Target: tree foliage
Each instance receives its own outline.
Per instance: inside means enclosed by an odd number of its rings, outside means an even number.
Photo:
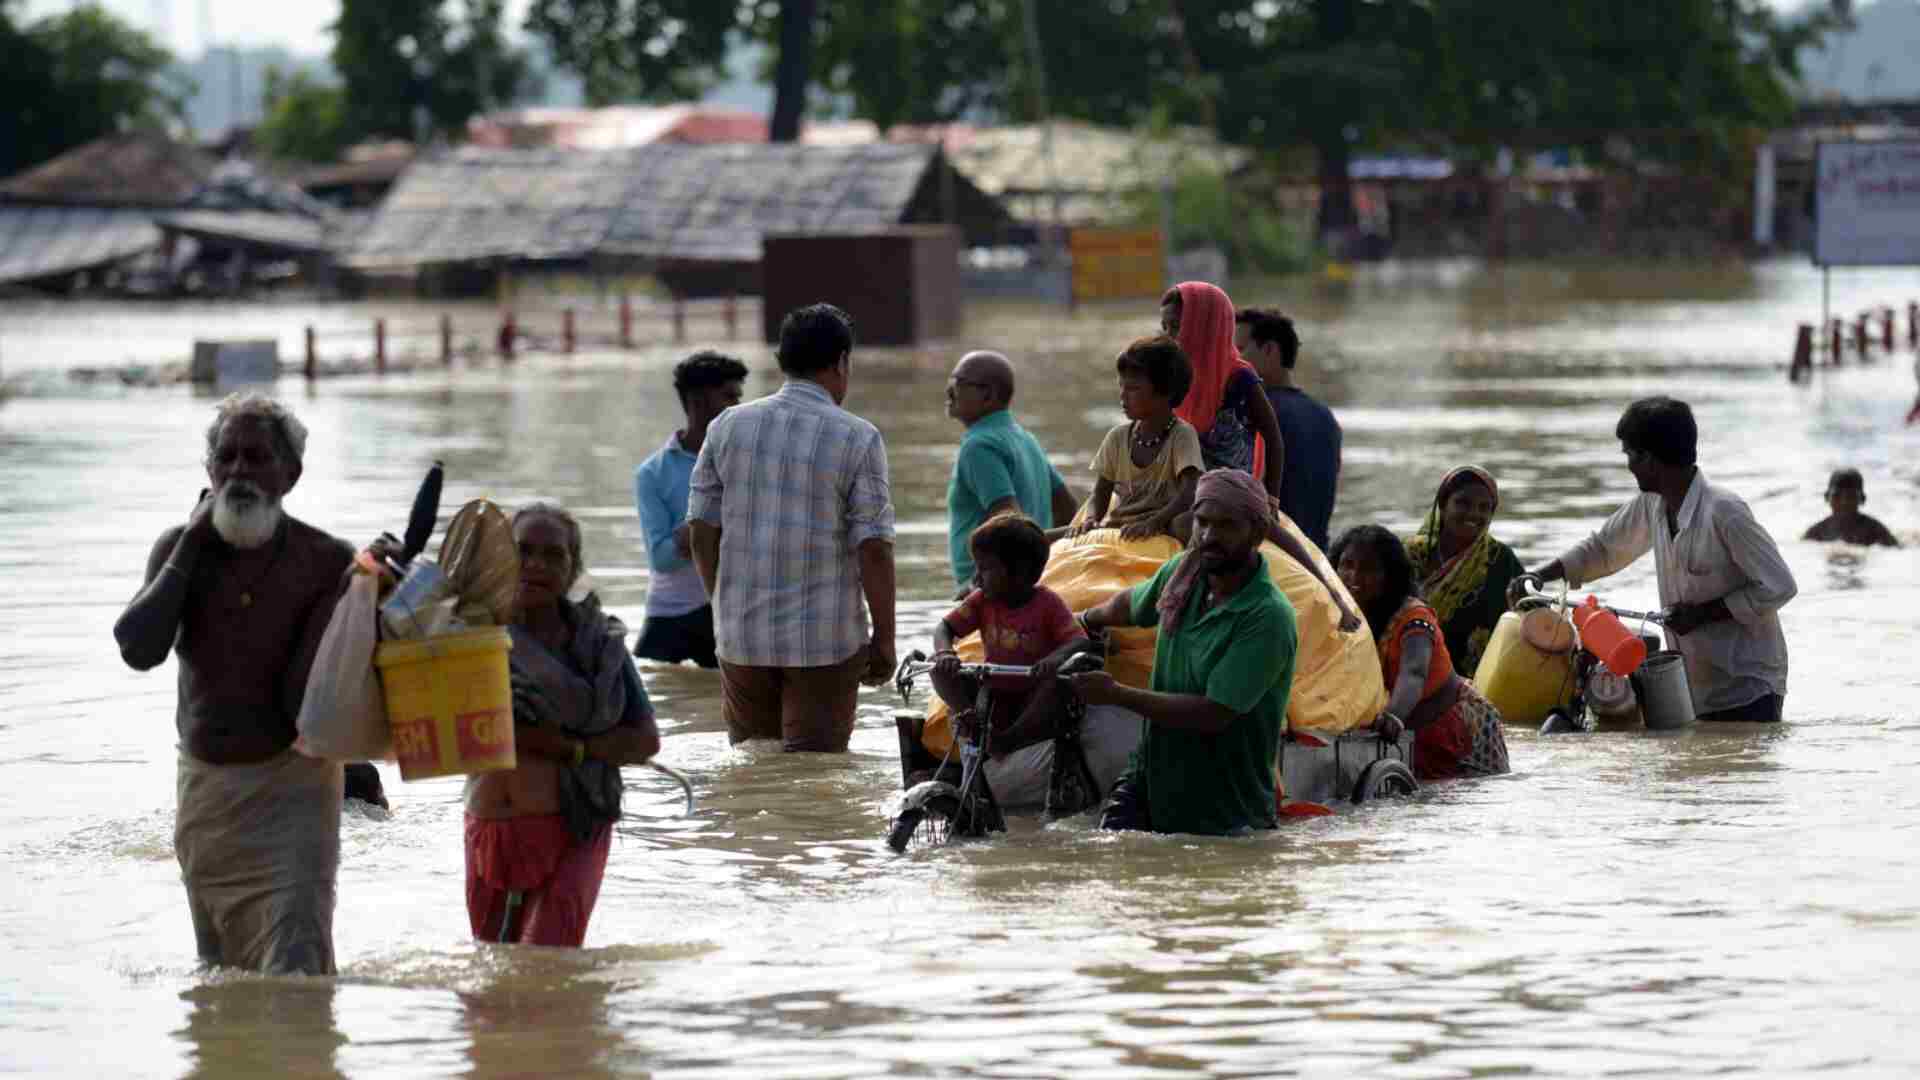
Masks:
[[[264,97],[264,118],[255,132],[255,144],[268,155],[277,158],[318,163],[338,160],[352,143],[347,114],[346,93],[342,87],[326,84],[301,71],[284,76],[278,69],[269,69]]]
[[[515,100],[528,86],[531,68],[524,54],[508,46],[500,27],[505,0],[463,0],[456,10],[442,0],[342,0],[340,17],[331,27],[336,38],[331,59],[344,84],[345,126],[352,141],[377,136],[414,139],[461,132],[469,118],[482,110]]]
[[[755,5],[718,0],[535,0],[527,16],[527,29],[547,40],[556,63],[583,78],[586,100],[594,106],[626,101],[668,101],[695,98],[720,77],[732,34],[752,29],[762,16]]]
[[[168,71],[173,57],[148,35],[97,6],[91,5],[22,26],[12,19],[12,0],[0,0],[0,99],[8,103],[0,112],[0,175],[12,174],[97,138],[122,131],[176,127],[182,123],[184,102],[190,87]]]

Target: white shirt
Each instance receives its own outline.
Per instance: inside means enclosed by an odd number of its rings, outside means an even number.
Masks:
[[[1646,492],[1621,507],[1594,534],[1559,557],[1569,582],[1575,587],[1616,572],[1653,550],[1661,607],[1723,600],[1734,619],[1706,624],[1685,635],[1669,635],[1669,642],[1683,655],[1695,710],[1702,713],[1744,706],[1770,693],[1786,694],[1788,652],[1776,612],[1797,594],[1797,584],[1774,542],[1741,498],[1710,484],[1698,469],[1676,516],[1678,531],[1668,529],[1662,496]]]

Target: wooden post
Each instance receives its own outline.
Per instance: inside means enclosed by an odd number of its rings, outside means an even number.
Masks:
[[[514,359],[517,331],[515,313],[510,309],[504,313],[497,341],[498,352],[504,361],[510,362]]]
[[[1857,314],[1854,326],[1854,347],[1860,361],[1865,362],[1868,356],[1869,344],[1867,325],[1867,317],[1865,313]]]
[[[310,381],[317,376],[317,345],[315,328],[309,323],[305,328],[304,376]]]
[[[384,374],[387,366],[386,333],[386,322],[383,317],[375,319],[374,330],[374,360],[376,373]]]
[[[724,300],[723,313],[726,334],[726,338],[729,342],[737,340],[737,321],[738,317],[736,295],[730,288]]]
[[[1894,311],[1890,306],[1881,310],[1882,329],[1882,348],[1890,354],[1896,347],[1895,340]]]
[[[1908,307],[1909,323],[1909,330],[1908,341],[1909,347],[1920,349],[1920,302],[1910,302]]]
[[[620,346],[624,349],[631,349],[633,345],[632,331],[633,325],[633,314],[631,302],[629,296],[623,292],[620,297],[619,304],[619,324]]]
[[[685,311],[683,298],[677,293],[673,295],[672,314],[672,320],[674,340],[675,344],[684,344],[686,340],[686,330]]]
[[[569,307],[562,310],[562,351],[567,354],[575,352],[575,314],[573,308]]]
[[[440,334],[441,358],[444,366],[451,366],[453,361],[453,339],[452,320],[449,314],[443,313],[440,317]]]
[[[1801,323],[1798,328],[1789,374],[1789,382],[1796,382],[1811,375],[1813,363],[1813,324]]]

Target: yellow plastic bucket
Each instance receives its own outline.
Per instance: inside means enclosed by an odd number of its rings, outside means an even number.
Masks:
[[[413,641],[387,642],[378,647],[375,658],[383,686],[395,754],[403,781],[515,768],[516,763],[508,656],[512,641],[505,628],[494,627]]]
[[[1522,630],[1522,615],[1511,611],[1500,616],[1472,680],[1483,697],[1499,711],[1505,724],[1537,727],[1554,707],[1570,704],[1573,687],[1573,662],[1570,633],[1563,651],[1545,651],[1529,640]]]

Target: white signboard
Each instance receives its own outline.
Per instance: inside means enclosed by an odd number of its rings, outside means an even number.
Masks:
[[[1814,263],[1824,266],[1865,265],[1920,265],[1920,142],[1821,142],[1816,151],[1816,225]]]

